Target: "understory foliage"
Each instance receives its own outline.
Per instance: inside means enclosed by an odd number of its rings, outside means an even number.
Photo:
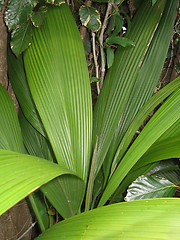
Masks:
[[[41,233],[36,239],[136,239],[178,239],[180,226],[178,210],[180,210],[180,200],[174,196],[180,182],[179,172],[180,144],[180,76],[173,80],[154,94],[166,59],[176,19],[177,0],[136,1],[136,12],[132,19],[121,8],[124,1],[100,1],[107,9],[103,19],[95,8],[85,3],[79,10],[81,25],[80,33],[75,19],[67,3],[61,0],[52,1],[19,1],[11,0],[6,7],[4,18],[9,31],[8,62],[8,76],[19,103],[20,108],[17,116],[13,103],[6,90],[0,84],[0,213],[2,214],[22,199],[27,197],[39,226]],[[88,35],[82,40],[80,34],[83,27]],[[91,90],[97,87],[97,96],[92,98]],[[4,1],[0,1],[0,6],[3,7]]]

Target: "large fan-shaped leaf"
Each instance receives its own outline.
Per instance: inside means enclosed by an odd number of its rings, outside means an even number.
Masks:
[[[160,76],[162,69],[167,53],[172,34],[174,24],[177,5],[177,1],[171,0],[167,2],[162,18],[158,27],[154,35],[151,43],[142,62],[140,63],[139,67],[139,71],[133,87],[125,109],[122,114],[116,130],[116,133],[113,139],[106,161],[110,164],[116,150],[133,119],[141,108],[153,94],[156,85]],[[104,168],[106,171],[108,170],[107,163]]]
[[[49,161],[39,158],[32,156],[9,151],[5,150],[0,150],[0,197],[1,195],[0,202],[0,214],[2,214],[16,203],[41,186],[51,180],[58,176],[65,174],[72,174],[71,171]]]
[[[112,194],[129,171],[152,145],[154,143],[174,124],[180,119],[180,89],[179,89],[169,97],[169,98],[156,113],[151,119],[146,126],[142,131],[128,151],[118,166],[116,170],[110,180],[104,192],[99,205],[103,205],[108,199]]]
[[[86,181],[88,170],[91,147],[92,115],[91,93],[88,72],[83,47],[79,32],[73,17],[67,5],[63,4],[59,7],[50,6],[47,13],[47,17],[44,22],[42,27],[38,29],[34,29],[32,44],[27,50],[24,55],[24,62],[28,81],[33,98],[39,113],[46,130],[57,160],[59,164],[72,170]]]
[[[162,199],[156,199],[142,200],[123,203],[115,204],[96,209],[76,216],[61,222],[49,229],[37,238],[37,240],[56,240],[60,239],[73,240],[82,240],[119,239],[129,240],[134,239],[142,240],[153,239],[159,239],[163,240],[172,239],[176,240],[179,239],[180,220],[179,216],[180,206],[180,199],[172,199],[164,198]]]
[[[126,151],[132,139],[136,132],[139,128],[146,117],[165,99],[172,93],[179,88],[180,88],[180,77],[179,77],[162,89],[157,93],[145,104],[144,105],[138,113],[129,127],[127,131],[118,148],[114,157],[114,160],[112,166],[112,171],[113,173],[114,169],[115,166],[122,157]],[[164,134],[163,134],[159,140],[158,140],[159,142],[162,138]],[[167,131],[171,131],[171,127],[170,129]]]
[[[135,82],[142,62],[150,44],[160,20],[165,3],[165,1],[160,1],[152,8],[149,1],[144,1],[141,8],[137,13],[134,18],[132,22],[132,29],[127,37],[135,43],[135,47],[131,47],[125,48],[120,47],[116,52],[114,62],[112,66],[109,70],[106,77],[99,97],[95,107],[94,121],[93,143],[95,147],[96,136],[98,136],[97,160],[95,172],[97,173],[101,166],[103,162],[108,150],[114,135],[124,109],[128,101],[132,89]]]
[[[132,170],[134,170],[147,164],[165,159],[175,158],[179,158],[180,154],[180,119],[168,129],[148,150],[141,158],[133,168]]]
[[[0,83],[0,149],[4,149],[18,151],[22,153],[24,152],[24,148],[22,138],[21,132],[16,112],[15,108],[11,99],[9,95],[3,86]]]

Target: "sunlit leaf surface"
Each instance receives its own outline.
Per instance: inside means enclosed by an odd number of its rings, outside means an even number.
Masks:
[[[68,219],[57,224],[38,237],[37,240],[57,240],[61,239],[72,240],[95,240],[106,239],[108,240],[113,239],[120,240],[124,239],[126,240],[139,239],[137,240],[158,239],[164,240],[171,239],[178,240],[179,236],[180,220],[179,216],[180,208],[180,199],[172,199],[164,198],[162,199],[155,199],[141,200],[129,202],[110,205],[87,212]]]

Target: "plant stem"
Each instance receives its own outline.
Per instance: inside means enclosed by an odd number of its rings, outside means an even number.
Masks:
[[[88,211],[90,208],[90,206],[92,198],[93,189],[95,177],[95,169],[96,157],[98,142],[98,137],[97,135],[97,139],[93,154],[91,165],[90,173],[88,182],[87,191],[86,198],[85,207],[85,211]]]
[[[99,78],[99,67],[97,59],[96,50],[95,38],[95,34],[96,33],[92,32],[92,43],[93,55],[95,68],[96,74],[96,78]],[[100,88],[98,82],[97,83],[97,88],[98,96],[100,92]]]
[[[100,45],[101,61],[101,73],[99,87],[101,88],[103,84],[105,74],[105,70],[106,62],[104,51],[103,40],[104,32],[107,26],[109,14],[112,6],[111,2],[110,4],[109,2],[107,8],[103,23],[101,30],[99,39]]]

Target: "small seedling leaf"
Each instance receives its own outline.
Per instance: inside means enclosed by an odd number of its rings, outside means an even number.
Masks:
[[[13,31],[11,37],[12,37],[11,44],[11,48],[15,55],[18,56],[30,45],[32,36],[32,25],[30,21],[29,21],[22,25],[18,25]]]
[[[82,6],[79,11],[80,17],[80,21],[81,19],[82,24],[88,28],[93,31],[97,31],[99,30],[101,26],[100,15],[99,13],[95,8],[86,6]]]

